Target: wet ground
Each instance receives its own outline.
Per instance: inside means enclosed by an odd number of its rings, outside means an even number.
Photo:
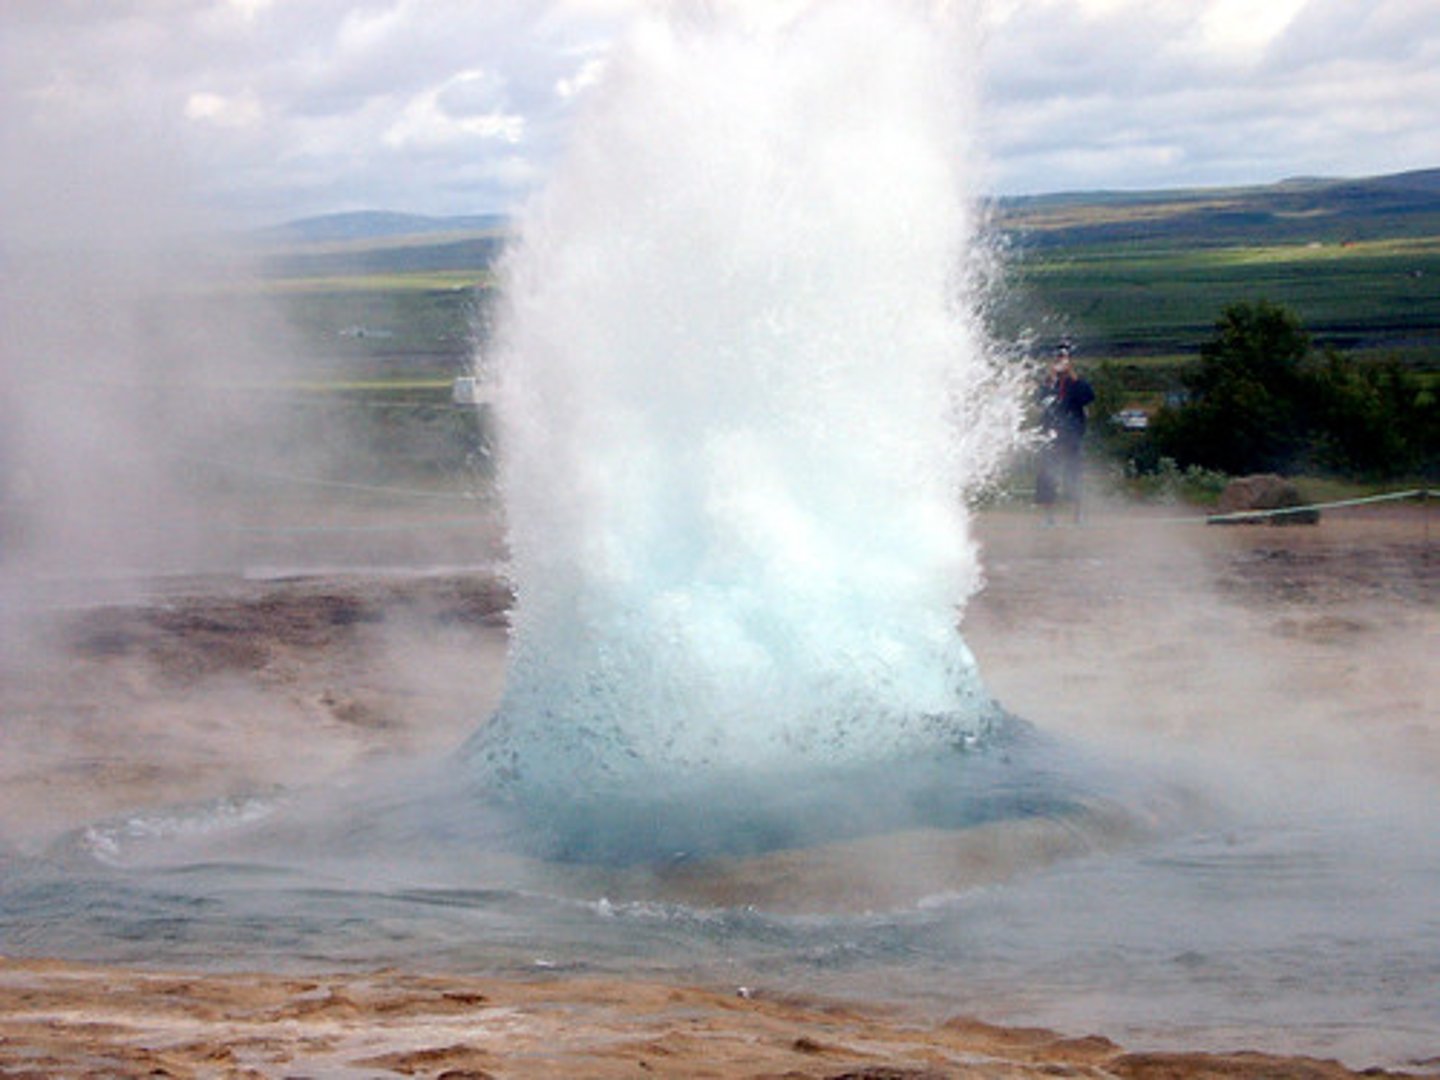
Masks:
[[[1295,761],[1346,784],[1427,789],[1440,775],[1440,678],[1432,661],[1440,640],[1440,522],[1432,504],[1328,513],[1314,528],[1175,524],[1168,513],[1093,507],[1087,524],[1046,529],[1026,511],[988,513],[978,524],[989,581],[964,613],[963,630],[992,692],[1009,708],[1050,730],[1143,758],[1242,758],[1266,776]],[[32,606],[8,628],[0,675],[0,851],[39,852],[69,829],[114,814],[216,797],[337,784],[368,763],[446,750],[462,742],[494,705],[503,675],[507,589],[492,571],[339,572],[332,566],[321,574],[168,578],[122,600]],[[847,987],[845,1006],[734,987],[691,989],[636,979],[537,977],[496,981],[415,971],[240,975],[73,966],[13,956],[0,963],[0,1063],[9,1075],[795,1076],[799,1077],[1344,1075],[1343,1068],[1308,1061],[1125,1051],[1105,1038],[1067,1038],[864,1005],[865,987]],[[1440,1062],[1410,1051],[1397,1064],[1430,1073]],[[1000,1002],[985,1021],[1020,1016]]]

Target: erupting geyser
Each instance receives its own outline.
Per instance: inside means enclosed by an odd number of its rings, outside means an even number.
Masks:
[[[991,477],[1019,430],[1019,383],[986,347],[975,314],[982,249],[967,188],[967,75],[957,27],[913,4],[833,3],[779,22],[723,14],[645,23],[611,65],[557,179],[529,210],[507,264],[497,360],[501,399],[501,468],[517,596],[507,688],[500,711],[467,747],[467,760],[486,788],[596,828],[597,808],[624,803],[631,819],[676,821],[681,803],[723,833],[718,799],[757,815],[757,792],[795,791],[816,776],[847,787],[872,769],[983,746],[1010,726],[986,694],[956,622],[980,575],[962,496]]]

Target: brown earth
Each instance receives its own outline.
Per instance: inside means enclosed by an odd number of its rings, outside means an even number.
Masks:
[[[863,1080],[940,1080],[1068,1076],[1160,1080],[1245,1077],[1323,1080],[1360,1075],[1329,1061],[1252,1054],[1130,1053],[1101,1037],[1069,1038],[1038,1029],[1003,1028],[965,1018],[925,1025],[894,1011],[821,1001],[739,995],[695,988],[591,979],[521,982],[383,972],[357,976],[210,975],[88,968],[41,961],[0,961],[0,1076],[51,1079],[61,1077],[430,1077],[448,1079],[495,1077],[613,1080],[638,1077]]]
[[[1424,785],[1440,777],[1440,681],[1433,660],[1440,642],[1440,517],[1431,504],[1327,513],[1317,527],[1207,526],[1170,520],[1164,513],[1097,507],[1084,527],[1043,528],[1031,514],[999,511],[979,521],[989,582],[965,613],[963,629],[997,698],[1045,727],[1129,746],[1150,743],[1197,753],[1219,750],[1369,766]],[[637,1077],[925,1078],[982,1076],[1323,1077],[1356,1075],[1334,1063],[1246,1054],[1128,1053],[1101,1037],[1074,1038],[959,1019],[937,1024],[895,1010],[637,982],[565,978],[508,981],[399,971],[300,977],[120,970],[12,957],[0,961],[0,1075],[36,1077],[214,1076]],[[165,583],[141,602],[36,614],[0,661],[0,850],[36,850],[72,826],[138,807],[324,782],[373,759],[441,749],[459,742],[494,703],[503,675],[505,588],[485,575],[334,575],[269,582],[217,579]]]

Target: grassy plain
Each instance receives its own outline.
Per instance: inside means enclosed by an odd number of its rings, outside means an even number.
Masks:
[[[1256,188],[1047,196],[998,204],[990,221],[1007,254],[1003,288],[990,307],[994,330],[1006,339],[1034,336],[1042,346],[1063,335],[1074,339],[1087,368],[1106,368],[1115,393],[1128,402],[1153,406],[1177,385],[1228,303],[1266,299],[1294,310],[1320,347],[1336,347],[1358,358],[1397,359],[1431,381],[1440,382],[1440,170],[1355,181],[1297,181]],[[365,215],[307,222],[272,252],[265,290],[279,300],[315,368],[305,387],[394,401],[404,395],[438,406],[455,376],[467,373],[486,350],[488,304],[495,295],[494,263],[505,245],[504,223],[425,220],[423,230],[399,236],[388,217],[367,237]]]
[[[992,219],[1007,244],[1012,295],[996,308],[1002,334],[1038,329],[1046,337],[1069,334],[1092,363],[1108,359],[1163,371],[1196,354],[1223,308],[1232,302],[1265,299],[1292,309],[1320,346],[1332,346],[1362,357],[1394,357],[1419,370],[1440,370],[1440,169],[1359,180],[1302,180],[1255,188],[1046,196],[1001,202]]]
[[[1010,321],[1036,312],[1077,339],[1091,356],[1167,362],[1197,350],[1227,303],[1266,299],[1292,309],[1320,345],[1367,352],[1390,351],[1423,367],[1440,366],[1440,236],[1344,244],[1254,245],[1218,248],[1153,250],[1110,246],[1078,250],[1050,250],[1021,255],[1011,265],[1011,279],[1020,299],[1005,306]]]
[[[307,294],[366,294],[396,292],[443,292],[484,287],[492,283],[493,275],[486,267],[466,270],[452,270],[318,275],[274,279],[269,285],[270,291],[280,295]]]

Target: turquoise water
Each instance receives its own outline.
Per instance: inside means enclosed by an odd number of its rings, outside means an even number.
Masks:
[[[851,879],[938,881],[941,887],[887,909],[851,909],[843,892],[827,893],[830,847],[787,853],[784,890],[807,897],[804,911],[679,899],[667,864],[613,866],[535,859],[503,850],[504,831],[475,824],[476,807],[453,806],[466,822],[436,820],[433,796],[425,798],[428,840],[401,828],[377,838],[352,800],[315,796],[201,807],[115,821],[76,834],[44,857],[7,857],[0,866],[0,941],[6,954],[222,970],[362,970],[382,967],[541,977],[554,973],[598,973],[895,1001],[925,1015],[972,1014],[999,1021],[1046,1024],[1076,1034],[1099,1031],[1133,1046],[1246,1047],[1340,1057],[1354,1065],[1403,1063],[1432,1057],[1440,1041],[1440,847],[1431,828],[1433,801],[1306,808],[1289,818],[1202,809],[1193,789],[1169,799],[1134,787],[1106,812],[1050,806],[1030,816],[1037,834],[1070,843],[1020,852],[1001,876],[933,845],[907,849],[899,833],[854,851]],[[743,890],[760,855],[690,867],[702,879]],[[970,832],[1007,827],[990,821]]]

